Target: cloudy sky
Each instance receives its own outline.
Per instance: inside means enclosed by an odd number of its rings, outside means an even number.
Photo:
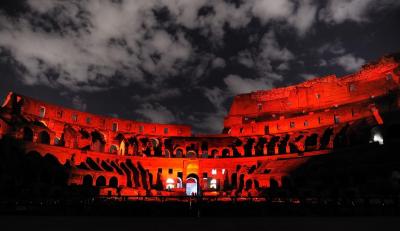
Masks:
[[[94,113],[144,121],[191,124],[195,133],[217,133],[221,131],[223,120],[235,94],[284,86],[331,73],[340,76],[356,71],[360,66],[385,54],[400,51],[400,0],[330,0],[324,1],[302,0],[110,0],[73,1],[41,0],[23,1],[2,0],[0,4],[0,97],[4,97],[10,90],[50,102]]]

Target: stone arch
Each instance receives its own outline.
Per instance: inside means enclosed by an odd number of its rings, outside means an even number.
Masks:
[[[33,130],[29,127],[24,127],[23,130],[23,139],[24,141],[28,141],[32,142],[33,141],[33,137],[34,135]]]
[[[150,139],[154,153],[155,156],[162,156],[162,144],[159,140],[158,138],[154,138]]]
[[[213,149],[212,148],[210,157],[213,158],[219,155],[217,154],[219,153],[217,149]]]
[[[118,153],[118,147],[116,145],[112,144],[111,146],[110,144],[110,148],[109,153],[116,154]]]
[[[247,156],[252,156],[253,145],[255,141],[254,138],[248,138],[246,144],[244,146],[244,155]]]
[[[106,186],[106,178],[103,176],[101,175],[97,177],[96,182],[96,186],[100,187],[105,186]]]
[[[88,174],[84,176],[82,181],[82,185],[85,186],[93,186],[93,177],[89,174]]]
[[[312,134],[306,138],[305,143],[305,151],[313,151],[318,149],[318,134],[314,133]]]
[[[243,145],[243,141],[237,138],[237,139],[233,141],[232,146],[232,153],[234,157],[238,157],[243,155],[239,152],[238,147],[241,147]]]
[[[114,176],[110,178],[109,181],[109,186],[112,187],[117,188],[118,186],[118,178]]]
[[[183,157],[184,156],[183,151],[183,149],[181,148],[176,148],[175,151],[175,156],[179,158]]]
[[[230,150],[228,148],[224,148],[222,151],[221,155],[223,156],[221,157],[229,157],[230,155]]]
[[[328,148],[332,135],[334,134],[333,129],[334,128],[330,127],[326,129],[325,130],[322,135],[320,139],[320,149],[324,149]]]
[[[267,149],[268,155],[279,154],[277,153],[276,152],[275,147],[280,138],[279,136],[273,136],[270,140],[267,145]]]
[[[290,135],[288,134],[286,134],[281,140],[279,143],[278,147],[279,151],[280,154],[284,154],[287,153],[287,145],[290,138]]]
[[[304,142],[301,140],[305,137],[304,136],[303,134],[296,134],[294,135],[293,135],[292,139],[289,140],[289,149],[290,153],[300,153],[304,151]]]
[[[248,190],[253,188],[253,181],[250,179],[248,179],[246,180],[245,189]]]
[[[193,150],[191,150],[187,152],[186,155],[187,158],[196,158],[197,156],[196,152]]]
[[[165,151],[169,150],[168,151],[170,155],[171,156],[173,152],[173,143],[171,138],[165,138],[163,143],[164,145],[164,149]]]
[[[45,144],[50,144],[50,136],[48,132],[44,130],[42,131],[38,134],[38,143]]]
[[[186,195],[188,195],[189,196],[198,194],[199,184],[199,179],[197,175],[193,173],[191,174],[189,174],[186,179]]]
[[[267,138],[261,137],[258,140],[258,141],[255,147],[255,153],[257,156],[261,156],[264,155],[264,147],[267,142],[266,139]]]
[[[92,144],[92,150],[98,152],[104,152],[105,150],[105,146],[106,142],[104,134],[96,130],[95,130],[91,132]]]
[[[208,142],[206,141],[202,141],[200,147],[201,153],[201,157],[203,158],[207,158],[209,154],[208,151]]]

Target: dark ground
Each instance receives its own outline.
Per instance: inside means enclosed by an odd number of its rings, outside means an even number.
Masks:
[[[108,217],[97,216],[93,217],[81,216],[0,216],[1,231],[16,230],[93,230],[99,231],[106,230],[120,230],[124,229],[131,230],[203,230],[243,230],[247,231],[252,230],[278,230],[282,231],[287,230],[322,230],[326,231],[351,230],[398,230],[400,223],[399,217],[356,217],[350,218],[346,217],[328,218],[318,218],[314,217],[300,218],[296,217],[262,218],[161,218]]]

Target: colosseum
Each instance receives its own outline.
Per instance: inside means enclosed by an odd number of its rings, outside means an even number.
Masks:
[[[13,92],[8,94],[0,110],[0,138],[4,146],[4,140],[12,140],[14,146],[18,147],[28,161],[21,165],[22,175],[6,168],[14,157],[7,156],[7,163],[3,160],[0,166],[1,185],[22,184],[33,182],[43,182],[53,186],[65,184],[69,187],[80,187],[95,189],[98,196],[123,196],[127,197],[142,196],[225,196],[256,197],[266,189],[290,187],[294,182],[293,175],[313,160],[319,162],[328,161],[328,157],[345,154],[360,147],[369,149],[380,148],[388,143],[399,142],[400,90],[400,72],[399,59],[392,55],[383,57],[379,61],[365,65],[356,73],[340,77],[333,75],[312,79],[296,85],[268,90],[263,90],[235,96],[228,114],[223,121],[224,127],[220,134],[200,135],[192,134],[191,127],[187,125],[148,123],[93,114],[59,106]],[[37,172],[28,170],[39,166],[43,169]]]

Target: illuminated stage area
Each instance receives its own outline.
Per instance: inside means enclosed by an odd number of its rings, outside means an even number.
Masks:
[[[84,195],[90,198],[112,198],[118,201],[163,201],[174,200],[186,202],[201,198],[208,202],[229,201],[269,202],[283,198],[288,204],[314,197],[323,202],[322,197],[333,198],[349,193],[355,198],[372,193],[371,187],[379,172],[383,174],[383,182],[377,193],[398,191],[400,172],[393,166],[399,159],[391,152],[399,141],[400,91],[400,70],[398,57],[393,55],[384,57],[377,62],[366,65],[359,71],[351,75],[341,77],[329,76],[313,79],[297,85],[265,91],[258,91],[236,96],[224,121],[224,128],[221,134],[203,135],[193,135],[190,126],[184,125],[147,123],[92,114],[62,107],[11,92],[5,100],[0,112],[0,133],[2,147],[0,183],[4,195],[19,197],[56,197],[70,195]],[[394,205],[398,203],[390,197]],[[386,198],[389,193],[379,198]]]

